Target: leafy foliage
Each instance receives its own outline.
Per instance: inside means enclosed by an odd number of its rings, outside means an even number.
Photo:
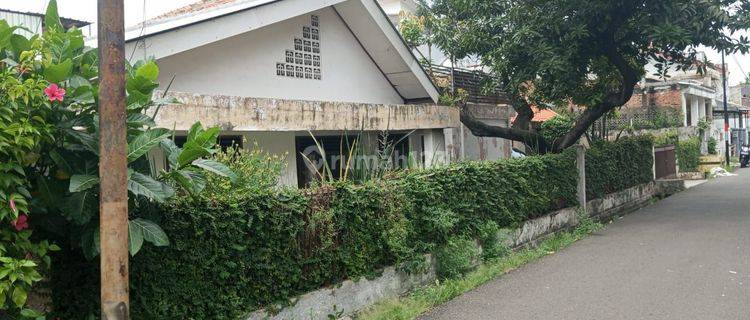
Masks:
[[[496,79],[504,85],[519,116],[514,128],[487,127],[475,122],[466,114],[461,118],[476,135],[498,136],[521,141],[538,140],[537,145],[550,144],[551,150],[559,151],[576,143],[594,122],[624,104],[631,98],[636,84],[644,76],[646,63],[653,63],[659,74],[667,75],[667,70],[704,70],[709,65],[696,62],[698,48],[702,46],[734,52],[748,53],[750,42],[746,36],[735,33],[750,26],[750,8],[745,1],[732,0],[710,1],[674,0],[613,1],[605,0],[558,0],[532,1],[510,0],[420,0],[428,38],[454,59],[477,56]],[[548,105],[567,106],[571,104],[581,107],[583,111],[568,132],[554,144],[528,130],[526,125],[531,116],[530,105]]]
[[[717,148],[718,144],[718,142],[716,138],[714,137],[709,137],[707,143],[707,149],[709,154],[714,155],[718,154]]]
[[[596,143],[586,152],[586,186],[588,199],[594,199],[610,193],[636,186],[653,180],[653,138],[649,136],[643,137],[632,137],[622,138],[616,142],[610,143]]]
[[[574,123],[570,117],[563,115],[557,115],[552,118],[546,121],[541,124],[540,131],[546,141],[553,143],[565,135],[572,127]]]
[[[6,21],[0,19],[0,218],[1,226],[0,261],[0,308],[19,318],[35,318],[41,316],[38,312],[24,308],[30,287],[42,278],[38,270],[40,266],[50,267],[51,259],[47,254],[60,248],[43,237],[65,245],[66,249],[74,248],[91,260],[99,253],[98,203],[99,197],[98,138],[99,134],[98,103],[98,59],[96,50],[84,46],[84,37],[79,29],[65,30],[60,22],[56,1],[52,0],[48,4],[44,33],[28,38],[12,32],[18,27],[10,27]],[[172,180],[176,173],[189,170],[192,180],[199,180],[206,170],[232,179],[233,173],[224,166],[203,158],[212,154],[216,138],[214,134],[202,134],[202,128],[197,124],[186,144],[199,144],[201,151],[181,160],[178,168],[160,173],[150,173],[146,154],[171,136],[171,130],[155,127],[153,119],[146,112],[165,103],[174,103],[169,100],[152,100],[153,92],[157,87],[158,68],[153,61],[127,65],[127,159],[129,163],[128,186],[130,212],[136,212],[154,202],[164,202],[175,194],[173,184],[190,191],[196,190],[195,183]],[[130,246],[132,255],[138,252],[145,241],[161,247],[169,243],[164,231],[153,222],[141,217],[130,221]],[[38,232],[32,237],[29,224]]]
[[[439,277],[443,279],[460,277],[473,269],[480,260],[480,250],[475,241],[467,238],[458,237],[449,239],[440,249],[436,251],[437,271]]]
[[[418,271],[425,267],[424,253],[435,253],[444,276],[455,276],[466,271],[481,258],[487,260],[505,257],[508,253],[502,229],[517,227],[524,221],[576,203],[577,173],[572,152],[490,162],[468,162],[424,170],[398,172],[386,177],[362,182],[334,182],[306,190],[277,188],[273,179],[247,178],[278,169],[279,160],[257,151],[230,150],[228,155],[217,154],[214,158],[226,163],[243,183],[229,196],[227,180],[208,178],[204,191],[195,198],[183,193],[149,212],[142,210],[140,214],[158,223],[170,237],[170,245],[165,247],[145,246],[131,262],[132,315],[138,319],[235,319],[255,309],[289,303],[297,295],[348,279],[376,276],[383,266],[396,265],[407,271]],[[650,139],[638,138],[597,146],[587,176],[594,178],[590,184],[613,192],[651,179]],[[69,280],[71,271],[56,268],[54,297],[56,316],[67,319],[96,312],[95,292],[77,289],[95,287],[90,284],[98,271],[75,263],[65,263],[76,269],[76,281]],[[473,239],[478,239],[483,249],[481,256]]]
[[[679,170],[682,172],[697,172],[700,162],[701,151],[700,150],[701,142],[699,138],[693,136],[693,138],[681,140],[676,144],[676,157],[678,162]]]
[[[228,155],[218,154],[213,158],[224,163],[236,173],[239,185],[233,190],[227,181],[207,176],[204,192],[194,197],[183,193],[150,211],[140,210],[137,217],[155,221],[170,237],[170,245],[164,247],[144,246],[131,262],[132,315],[139,319],[187,318],[204,319],[232,319],[258,308],[286,302],[290,297],[347,279],[375,276],[382,267],[396,264],[407,270],[418,270],[426,265],[422,254],[437,250],[456,237],[480,239],[487,250],[487,259],[505,255],[497,228],[517,226],[523,221],[575,203],[576,174],[573,157],[570,153],[484,163],[462,163],[434,169],[403,172],[357,184],[350,182],[335,182],[307,190],[276,188],[274,178],[279,167],[278,160],[257,151],[230,151]],[[76,318],[96,311],[95,297],[89,292],[72,288],[68,269],[55,269],[55,317]],[[65,263],[76,268],[76,274],[96,274],[97,270],[74,263]],[[94,277],[75,281],[91,282]]]

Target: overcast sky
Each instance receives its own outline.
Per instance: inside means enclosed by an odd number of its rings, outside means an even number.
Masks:
[[[154,17],[171,10],[197,1],[199,0],[125,0],[125,20],[126,26],[136,25],[146,19]],[[96,10],[96,0],[58,0],[58,5],[61,16],[95,23],[97,15]],[[731,85],[744,81],[746,72],[750,72],[750,56],[746,55],[736,55],[727,57],[726,61],[729,66],[729,81]],[[22,11],[37,12],[44,12],[48,0],[0,0],[0,8]],[[721,57],[718,52],[707,50],[707,57],[714,63],[721,63]]]

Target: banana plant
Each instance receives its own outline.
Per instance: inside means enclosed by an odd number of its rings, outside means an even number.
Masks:
[[[205,171],[230,179],[232,183],[236,182],[237,176],[226,166],[219,162],[205,158],[211,156],[221,150],[215,146],[219,133],[219,128],[216,127],[204,129],[199,121],[193,125],[190,129],[185,143],[182,148],[177,147],[173,140],[169,139],[163,139],[159,145],[166,156],[169,165],[169,169],[162,172],[161,176],[164,180],[173,181],[193,197],[197,197],[205,187]]]
[[[205,171],[230,179],[234,183],[237,177],[230,169],[221,163],[207,158],[219,151],[216,147],[216,143],[219,133],[219,128],[204,129],[199,121],[191,127],[186,141],[182,149],[176,146],[171,137],[172,131],[161,128],[148,129],[128,141],[127,154],[129,165],[140,159],[150,151],[158,146],[165,152],[169,165],[169,169],[164,171],[156,178],[129,168],[127,188],[130,194],[136,199],[141,198],[159,203],[164,202],[176,194],[172,185],[184,190],[193,197],[197,197],[205,186]],[[144,242],[148,242],[156,246],[164,246],[169,245],[169,239],[165,232],[154,221],[138,218],[129,221],[129,248],[131,255],[135,255],[141,248]],[[99,176],[92,174],[77,174],[70,177],[69,192],[74,193],[85,192],[99,184]]]

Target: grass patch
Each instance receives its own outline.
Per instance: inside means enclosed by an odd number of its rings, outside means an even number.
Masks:
[[[477,287],[497,277],[535,260],[554,253],[567,246],[585,237],[589,234],[602,228],[601,224],[594,221],[588,216],[580,216],[578,226],[572,231],[557,234],[543,241],[536,247],[523,249],[481,265],[475,270],[462,277],[438,281],[434,284],[417,290],[402,298],[383,301],[364,311],[357,316],[358,320],[399,320],[413,319],[429,310]]]

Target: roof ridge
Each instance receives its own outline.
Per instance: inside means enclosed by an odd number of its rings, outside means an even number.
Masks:
[[[148,25],[165,20],[202,12],[210,11],[218,9],[237,3],[248,1],[251,0],[199,0],[188,5],[177,8],[154,17],[145,21],[138,25]]]

